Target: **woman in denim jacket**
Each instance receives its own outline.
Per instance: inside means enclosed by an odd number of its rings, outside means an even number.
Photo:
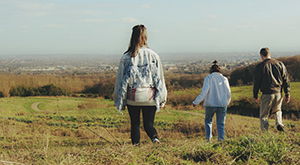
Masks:
[[[140,141],[140,111],[142,111],[144,128],[148,136],[149,136],[153,143],[159,143],[157,132],[153,125],[156,111],[160,111],[160,107],[163,107],[166,101],[167,92],[164,78],[162,65],[159,56],[147,46],[147,36],[146,27],[143,25],[137,25],[133,27],[129,46],[127,51],[123,55],[120,61],[114,92],[114,102],[121,114],[123,109],[124,111],[126,104],[130,115],[131,125],[131,136],[132,144],[138,145]]]

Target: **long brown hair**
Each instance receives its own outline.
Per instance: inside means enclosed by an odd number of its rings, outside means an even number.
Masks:
[[[148,47],[147,42],[147,36],[146,27],[143,25],[137,25],[132,28],[132,33],[129,46],[127,51],[124,53],[130,53],[128,54],[132,56],[130,57],[135,57],[137,55],[139,48],[140,47],[146,45],[144,46]]]

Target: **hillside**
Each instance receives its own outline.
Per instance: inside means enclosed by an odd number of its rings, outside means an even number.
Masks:
[[[253,75],[254,69],[258,63],[257,61],[256,63],[252,64],[251,65],[237,68],[231,72],[229,81],[231,86],[248,85],[252,84],[253,80]],[[278,60],[283,62],[285,65],[288,72],[290,81],[295,82],[299,82],[300,80],[300,74],[299,76],[300,68],[300,55],[295,55],[297,56],[289,57],[282,57],[278,58]]]
[[[40,164],[184,164],[205,163],[226,164],[235,163],[277,164],[286,163],[295,164],[300,162],[300,133],[300,121],[283,120],[286,126],[286,134],[281,134],[276,131],[271,119],[270,134],[262,134],[259,130],[259,119],[228,114],[226,118],[226,140],[219,144],[214,136],[212,144],[205,144],[204,117],[202,110],[186,111],[169,108],[163,109],[156,116],[155,124],[162,142],[160,146],[154,147],[143,130],[141,134],[141,143],[140,148],[130,145],[130,129],[128,112],[124,110],[124,115],[119,114],[111,100],[88,98],[50,97],[32,97],[22,98],[17,97],[13,98],[1,98],[1,137],[0,142],[2,147],[0,163],[29,164],[35,163]],[[31,108],[35,102],[37,106],[40,111],[36,111]],[[213,133],[216,137],[215,124]]]

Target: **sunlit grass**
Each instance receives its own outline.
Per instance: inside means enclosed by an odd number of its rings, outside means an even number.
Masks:
[[[141,126],[141,142],[140,147],[132,146],[130,138],[130,121],[127,109],[122,116],[113,105],[113,101],[93,98],[71,98],[61,97],[57,98],[41,97],[33,97],[31,98],[3,98],[1,103],[2,113],[0,132],[0,146],[6,146],[0,149],[1,161],[29,164],[35,163],[40,164],[198,164],[231,164],[282,164],[286,163],[295,164],[300,161],[300,121],[283,120],[287,134],[281,134],[276,130],[273,119],[270,120],[270,129],[268,134],[261,133],[258,118],[227,114],[225,127],[226,139],[223,143],[217,143],[217,133],[215,119],[213,126],[213,144],[205,143],[204,111],[195,109],[187,111],[180,109],[176,110],[169,106],[156,114],[155,123],[162,144],[155,148]],[[39,108],[46,111],[37,112],[29,109],[30,103],[41,102]],[[26,112],[21,115],[16,115],[18,111]],[[78,108],[79,104],[86,108]]]
[[[253,86],[251,85],[249,86],[232,87],[231,88],[232,96],[232,100],[237,100],[241,97],[244,97],[253,98]],[[300,101],[300,82],[292,82],[290,83],[291,87],[291,97],[295,98],[296,100]],[[261,90],[259,93],[259,98],[261,94]]]

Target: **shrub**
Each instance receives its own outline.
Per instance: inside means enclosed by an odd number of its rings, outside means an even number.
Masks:
[[[300,66],[300,55],[295,55],[297,56],[289,57],[282,57],[278,59],[278,60],[282,61],[285,65],[287,69],[289,74],[289,78],[294,81],[299,82],[300,80],[300,74],[299,76],[300,69],[299,64]]]
[[[246,97],[243,97],[238,100],[234,101],[233,102],[228,108],[227,112],[233,114],[237,114],[246,116],[259,117],[259,114],[260,104],[256,104],[253,99],[250,99]],[[291,99],[291,100],[289,104],[288,104],[284,101],[283,100],[282,108],[282,112],[283,118],[297,120],[300,118],[300,104],[296,99],[292,98]]]
[[[230,81],[229,79],[230,85],[235,86],[243,84],[246,85],[252,84],[253,79],[253,75],[255,67],[256,67],[257,63],[244,67],[240,67],[233,70],[230,76]],[[300,77],[299,75],[300,69],[299,64],[300,66],[300,55],[296,55],[298,56],[288,57],[284,57],[278,58],[278,60],[283,62],[285,65],[288,71],[290,80],[293,81],[297,82],[300,81]]]
[[[168,91],[172,91],[180,89],[184,89],[195,88],[195,87],[200,88],[202,86],[204,79],[206,75],[202,74],[204,75],[196,75],[196,77],[193,76],[195,75],[188,75],[176,77],[168,78],[165,79],[166,84]]]
[[[252,84],[253,80],[253,78],[254,68],[255,68],[257,64],[252,64],[252,65],[245,67],[240,67],[232,71],[232,72],[230,76],[229,82],[231,86],[235,86],[248,85]]]
[[[24,85],[22,86],[13,86],[10,90],[10,96],[24,96],[22,97],[29,96],[39,96],[40,94],[40,92],[36,89],[32,87],[29,87]]]
[[[185,92],[182,94],[177,94],[173,92],[170,92],[168,95],[168,100],[167,102],[173,106],[177,106],[182,105],[187,106],[185,105],[190,105],[192,104],[192,100],[193,102],[197,96],[197,94],[193,93]]]
[[[292,98],[291,98],[290,102],[287,104],[284,100],[282,106],[283,117],[287,119],[298,120],[300,117],[300,104],[296,99]]]
[[[60,87],[56,85],[52,84],[48,85],[42,87],[39,87],[38,90],[39,91],[41,95],[46,96],[55,96],[68,95],[70,94],[67,90]]]
[[[100,83],[93,86],[92,87],[88,86],[86,88],[83,92],[84,93],[94,94],[98,94],[98,96],[101,96],[105,98],[106,99],[113,99],[113,95],[115,83],[115,78],[111,78],[109,79],[108,79]]]
[[[244,97],[234,101],[233,102],[228,108],[227,112],[233,114],[237,114],[246,116],[259,117],[259,104],[256,104],[253,99],[250,99],[246,97]]]
[[[21,85],[16,86],[13,86],[10,90],[10,96],[20,96],[24,97],[29,96],[51,96],[68,95],[70,94],[67,90],[53,84],[48,85],[44,86],[37,88],[26,86],[27,85],[19,86]]]

